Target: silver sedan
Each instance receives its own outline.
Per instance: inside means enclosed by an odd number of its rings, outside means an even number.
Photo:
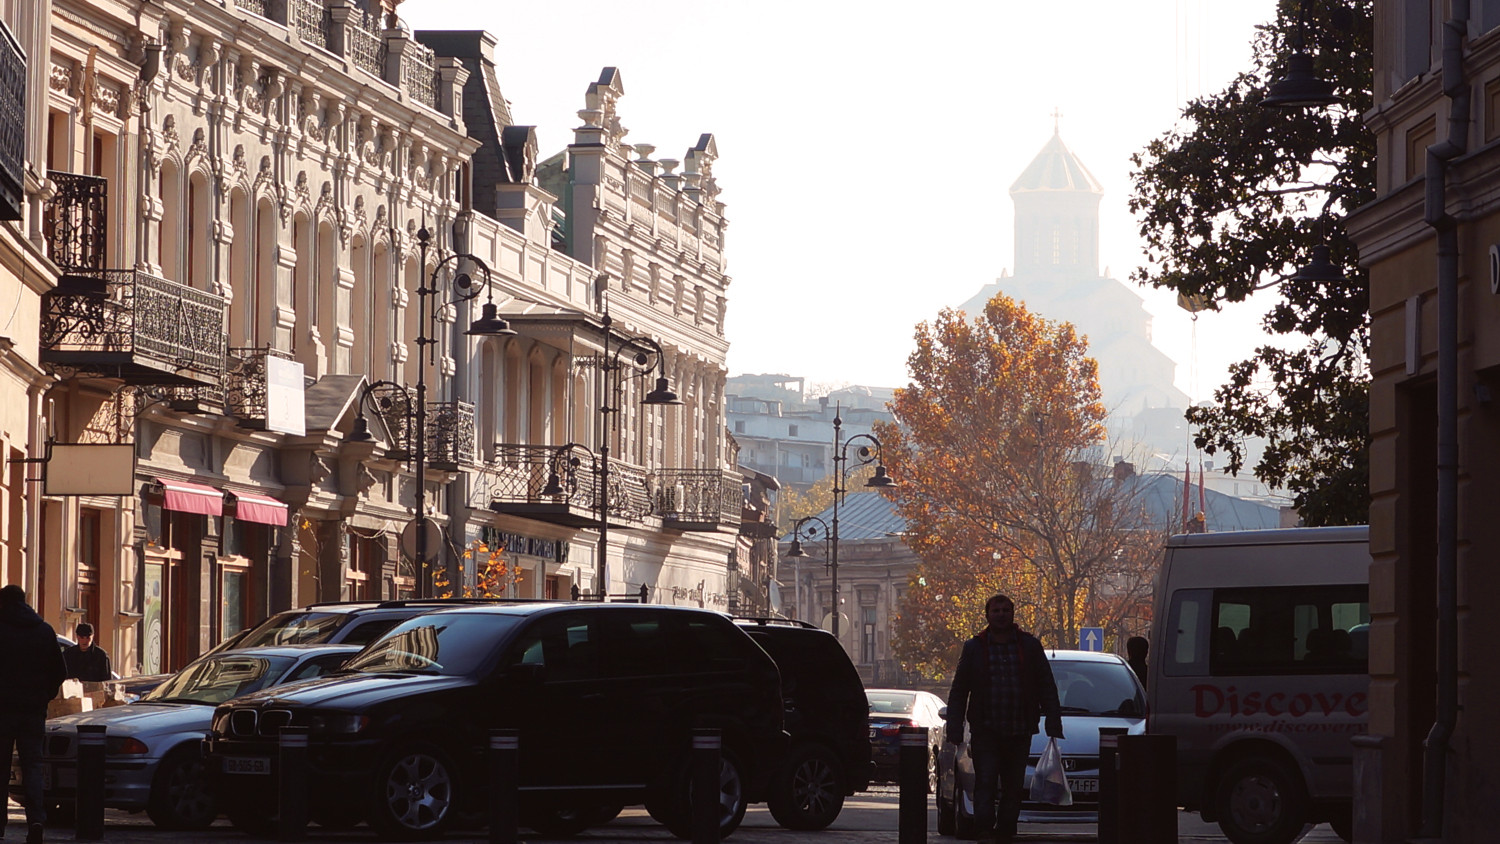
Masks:
[[[1024,797],[1020,819],[1023,823],[1092,823],[1097,821],[1099,778],[1099,728],[1125,728],[1131,735],[1144,733],[1144,691],[1138,679],[1122,658],[1113,654],[1079,651],[1048,651],[1048,659],[1059,689],[1065,739],[1058,742],[1074,803],[1070,806],[1053,806],[1033,803]],[[963,744],[944,744],[938,758],[938,828],[940,833],[970,840],[976,836],[973,800],[974,771],[967,744],[968,728],[965,724]],[[1032,743],[1023,794],[1029,791],[1034,766],[1047,742],[1047,736],[1039,731]]]
[[[201,656],[136,702],[47,720],[42,756],[45,797],[49,805],[70,806],[76,798],[78,728],[83,725],[106,726],[106,807],[135,811],[144,810],[157,826],[172,829],[201,829],[209,826],[219,814],[216,801],[206,787],[199,744],[209,730],[215,706],[231,698],[270,686],[316,677],[336,670],[360,647],[345,645],[263,647]],[[13,760],[10,793],[19,799],[23,796],[18,769]]]

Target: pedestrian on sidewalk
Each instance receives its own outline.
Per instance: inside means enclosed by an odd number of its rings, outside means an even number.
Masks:
[[[980,842],[1011,844],[1015,838],[1030,745],[1043,714],[1047,736],[1062,739],[1063,735],[1058,690],[1040,640],[1022,630],[1014,623],[1014,603],[1008,596],[997,594],[985,601],[987,628],[964,643],[948,697],[946,740],[955,744],[961,743],[966,716],[970,728],[969,751],[974,764],[974,816]]]
[[[78,624],[75,630],[77,644],[70,646],[63,650],[62,654],[66,669],[66,677],[87,682],[102,682],[112,679],[112,669],[109,655],[104,649],[94,644],[95,629],[91,623],[84,622]]]
[[[65,667],[54,629],[27,605],[25,591],[13,583],[0,588],[0,754],[9,759],[13,748],[19,759],[26,799],[27,844],[41,844],[46,819],[40,758],[48,703],[56,696],[65,676]]]
[[[1137,676],[1144,687],[1147,681],[1148,669],[1147,658],[1149,650],[1149,642],[1146,638],[1139,636],[1133,636],[1126,641],[1127,663]]]

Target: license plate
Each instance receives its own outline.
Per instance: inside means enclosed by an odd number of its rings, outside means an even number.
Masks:
[[[1079,794],[1097,794],[1099,790],[1099,783],[1098,778],[1094,777],[1084,778],[1073,778],[1069,777],[1068,782],[1069,788],[1072,793]]]
[[[224,757],[223,762],[223,769],[225,774],[240,774],[267,775],[271,773],[270,759],[266,757]]]

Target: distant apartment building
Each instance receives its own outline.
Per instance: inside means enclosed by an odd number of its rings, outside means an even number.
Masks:
[[[891,421],[894,417],[887,408],[893,392],[890,388],[854,387],[843,388],[809,402],[803,396],[803,379],[783,375],[730,377],[726,384],[728,409],[726,415],[729,431],[739,445],[741,466],[776,478],[783,488],[804,491],[831,471],[834,442],[833,420],[837,414],[842,420],[842,436],[845,441],[854,435],[871,433],[876,421]]]

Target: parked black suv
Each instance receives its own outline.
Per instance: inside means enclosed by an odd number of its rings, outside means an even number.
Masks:
[[[333,675],[240,698],[218,707],[208,742],[208,762],[232,822],[250,832],[267,832],[275,816],[277,736],[282,725],[309,728],[308,814],[327,826],[365,821],[387,838],[437,837],[459,820],[482,821],[487,811],[489,729],[519,729],[522,822],[545,834],[571,834],[609,817],[623,804],[642,803],[680,837],[691,833],[687,793],[692,728],[717,726],[723,733],[721,836],[737,827],[748,803],[764,800],[771,769],[786,747],[778,672],[771,658],[722,614],[687,608],[612,604],[531,603],[441,609],[400,623]]]
[[[434,610],[476,603],[500,603],[505,599],[466,599],[436,598],[380,601],[349,601],[313,603],[301,608],[279,612],[221,642],[212,652],[254,647],[299,644],[368,644],[402,621]]]
[[[871,747],[867,737],[868,702],[862,682],[850,658],[830,633],[805,622],[782,619],[742,618],[735,622],[772,656],[781,673],[785,727],[791,741],[787,751],[773,772],[767,799],[769,811],[780,825],[789,829],[816,830],[828,827],[840,814],[845,797],[867,789],[872,772]]]

